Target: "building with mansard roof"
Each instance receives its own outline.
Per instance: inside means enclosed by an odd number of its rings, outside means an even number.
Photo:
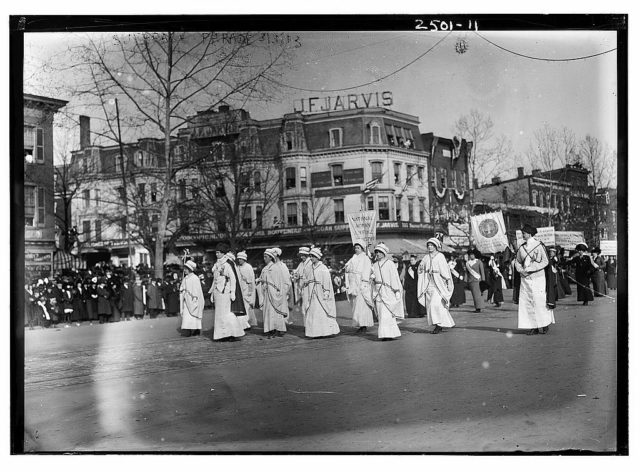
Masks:
[[[168,223],[166,239],[169,252],[180,254],[185,248],[195,255],[204,255],[222,241],[247,250],[251,258],[259,258],[264,248],[279,245],[283,250],[285,259],[294,259],[299,245],[320,245],[326,253],[343,256],[351,252],[351,240],[347,216],[368,209],[377,214],[377,240],[385,242],[394,254],[426,252],[426,240],[437,231],[447,232],[447,221],[466,214],[468,187],[467,143],[420,133],[418,117],[381,107],[359,108],[313,113],[295,112],[276,119],[254,120],[247,111],[224,106],[199,112],[172,139],[171,148],[175,173],[169,193],[175,206]],[[75,164],[88,180],[73,207],[73,218],[80,233],[81,251],[93,260],[110,257],[124,264],[131,250],[131,264],[152,263],[149,251],[152,241],[144,239],[157,224],[158,206],[164,192],[162,181],[166,168],[160,140],[147,139],[123,145],[125,159],[121,160],[119,146],[92,146],[85,137],[80,150],[73,155]],[[124,217],[122,168],[127,178],[129,213],[128,235]],[[85,128],[80,136],[89,136]],[[441,199],[443,188],[447,199]]]

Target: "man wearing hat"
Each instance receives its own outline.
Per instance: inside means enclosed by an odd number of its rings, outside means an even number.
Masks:
[[[427,240],[427,253],[422,260],[418,269],[418,302],[427,309],[427,321],[429,325],[435,325],[432,334],[440,333],[443,327],[451,328],[456,325],[450,314],[449,309],[450,298],[453,292],[453,280],[450,269],[445,257],[440,251],[443,243],[436,236]]]
[[[371,261],[365,252],[366,248],[366,243],[361,239],[354,241],[354,251],[355,253],[345,266],[345,283],[347,294],[353,297],[352,308],[352,326],[357,327],[359,332],[365,332],[368,327],[374,326],[374,320],[373,320],[370,278],[371,274]]]
[[[247,261],[247,255],[245,251],[240,251],[237,255],[237,264],[238,279],[246,312],[248,317],[248,322],[251,328],[258,325],[254,310],[256,287],[254,269]]]
[[[334,335],[339,333],[339,326],[336,320],[336,313],[335,300],[330,271],[322,262],[322,254],[319,248],[314,248],[309,251],[312,267],[312,277],[309,284],[309,296],[308,305],[304,308],[305,331],[305,337],[312,338],[324,337]]]
[[[262,270],[259,278],[256,282],[260,284],[260,307],[263,313],[263,317],[264,333],[270,338],[277,336],[283,336],[286,331],[286,327],[285,320],[288,315],[287,288],[287,284],[282,272],[275,264],[277,257],[273,249],[266,249],[264,255],[265,266]]]
[[[184,264],[185,275],[180,286],[180,311],[182,319],[181,322],[181,335],[187,337],[200,334],[202,327],[202,319],[204,308],[204,297],[199,279],[194,272],[197,266],[195,262],[191,260],[187,260]]]
[[[575,265],[575,273],[577,289],[577,300],[578,302],[582,301],[584,306],[588,305],[588,302],[594,300],[593,294],[590,287],[590,282],[591,276],[595,269],[593,261],[587,252],[589,248],[583,243],[579,243],[576,247],[576,254],[568,261],[568,265]]]
[[[135,319],[139,320],[143,319],[146,306],[146,287],[142,283],[140,276],[136,274],[135,280],[133,288],[133,314]]]
[[[548,304],[546,287],[547,281],[545,270],[549,263],[546,248],[534,237],[538,230],[527,223],[522,229],[524,243],[517,249],[515,267],[520,275],[520,282],[518,312],[518,329],[528,329],[528,335],[547,333],[550,325],[555,322],[553,310]]]
[[[292,276],[294,281],[294,289],[296,296],[297,302],[302,308],[308,305],[308,295],[305,273],[307,266],[310,266],[311,262],[309,255],[310,248],[306,247],[299,247],[298,254],[301,261],[293,272]],[[303,319],[304,317],[304,309],[303,311]]]
[[[404,318],[404,309],[402,297],[403,288],[396,268],[388,255],[389,251],[388,247],[382,242],[375,246],[374,251],[376,260],[372,267],[371,284],[372,282],[372,298],[377,313],[379,326],[378,331],[378,339],[385,340],[396,338],[402,336],[395,320]]]
[[[211,300],[215,307],[213,339],[216,341],[235,341],[240,337],[244,336],[245,322],[248,326],[247,320],[241,320],[237,317],[232,308],[232,303],[236,300],[237,294],[237,279],[234,271],[229,263],[228,246],[221,244],[216,249],[216,262],[212,268],[213,278],[212,284],[209,292],[211,295]],[[237,301],[242,304],[242,314],[244,314],[244,300],[241,298]]]

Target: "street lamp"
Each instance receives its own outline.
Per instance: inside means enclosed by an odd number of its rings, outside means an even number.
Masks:
[[[25,155],[25,159],[28,164],[32,164],[34,161],[34,155],[33,157],[32,153],[29,153]]]

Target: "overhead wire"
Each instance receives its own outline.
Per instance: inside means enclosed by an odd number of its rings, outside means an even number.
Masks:
[[[300,91],[311,92],[339,92],[352,90],[370,85],[384,80],[396,74],[409,67],[432,51],[451,35],[450,31],[447,35],[417,57],[408,63],[388,74],[377,79],[357,85],[348,87],[331,89],[315,89],[300,87],[284,83],[268,77],[263,77],[280,86]]]
[[[517,56],[522,57],[529,59],[541,61],[554,62],[566,62],[573,61],[582,60],[599,56],[615,51],[618,48],[614,48],[594,54],[584,56],[558,59],[556,58],[549,58],[539,57],[523,54],[509,49],[499,45],[486,38],[477,32],[473,32],[482,39],[494,46],[504,51]]]

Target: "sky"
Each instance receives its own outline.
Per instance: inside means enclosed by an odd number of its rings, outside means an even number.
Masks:
[[[557,60],[595,55],[616,48],[616,33],[603,31],[495,32],[490,31],[445,33],[428,31],[355,32],[288,32],[301,46],[293,49],[292,66],[283,73],[279,99],[266,103],[249,103],[245,106],[255,119],[276,118],[293,111],[294,101],[305,98],[388,91],[392,92],[394,101],[391,109],[419,117],[421,132],[453,137],[455,120],[475,109],[490,116],[494,123],[494,136],[504,135],[512,142],[514,166],[530,167],[523,156],[535,131],[547,123],[554,128],[569,127],[579,139],[590,133],[611,149],[615,149],[617,137],[617,72],[615,51],[595,57],[570,61]],[[43,60],[64,50],[79,38],[68,33],[25,34],[25,60]],[[468,47],[464,54],[456,53],[455,43],[463,39]],[[351,90],[322,93],[323,90],[345,89],[376,81]],[[37,76],[25,82],[25,90],[29,90],[31,80],[37,81]],[[545,59],[534,60],[516,54]],[[58,97],[70,100],[73,104],[74,97]]]

